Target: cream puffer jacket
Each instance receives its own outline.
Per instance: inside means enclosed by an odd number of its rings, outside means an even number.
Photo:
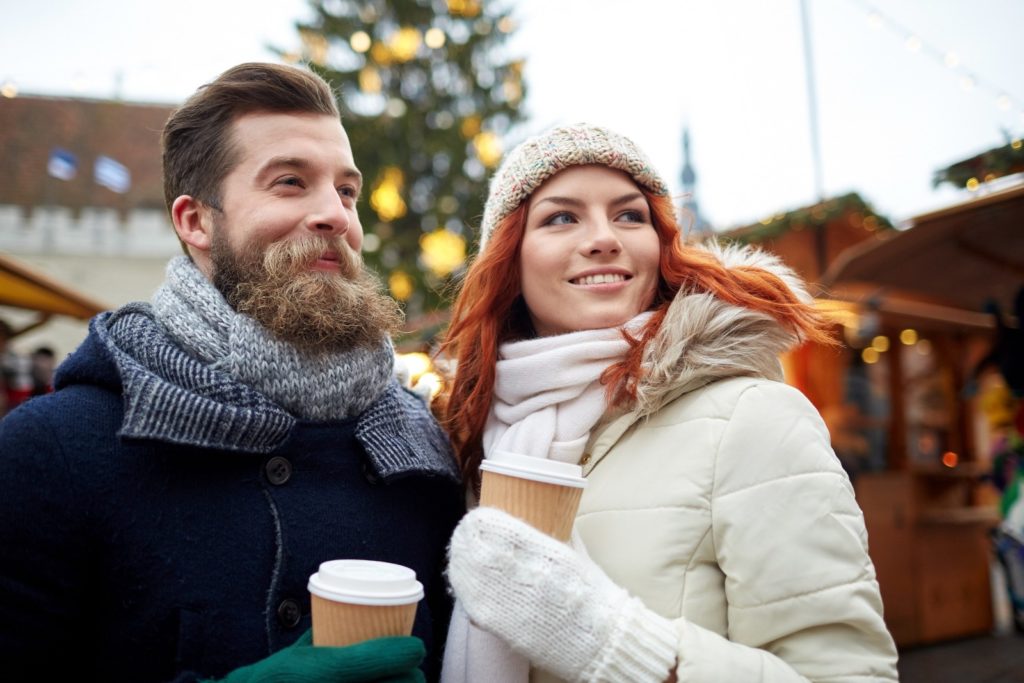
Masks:
[[[575,526],[591,558],[616,582],[679,628],[677,680],[684,682],[868,681],[897,680],[895,645],[883,621],[879,589],[868,553],[865,525],[851,485],[830,446],[829,435],[817,412],[799,391],[783,383],[777,355],[796,340],[766,316],[732,306],[710,296],[681,294],[673,303],[660,333],[647,350],[647,372],[636,409],[611,421],[592,434],[583,465],[588,482]],[[773,256],[736,249],[718,253],[727,265],[751,264],[772,269],[804,296],[801,285]],[[531,681],[555,680],[541,671],[532,671]]]

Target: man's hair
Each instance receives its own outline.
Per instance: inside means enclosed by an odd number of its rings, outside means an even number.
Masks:
[[[240,116],[254,112],[325,114],[340,117],[334,94],[329,85],[320,76],[299,68],[268,63],[244,63],[227,70],[212,82],[202,86],[179,108],[169,118],[162,133],[162,153],[165,201],[169,211],[177,196],[189,195],[215,208],[221,208],[221,183],[237,162],[237,149],[231,137],[231,125]]]

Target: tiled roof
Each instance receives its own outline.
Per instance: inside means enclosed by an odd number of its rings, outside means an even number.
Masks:
[[[0,98],[0,191],[0,203],[25,206],[56,205],[79,209],[85,207],[108,207],[124,211],[135,208],[160,208],[164,207],[159,143],[161,130],[174,106],[165,104],[137,104],[113,101],[32,96],[20,96],[13,98]],[[131,174],[131,187],[125,194],[119,194],[94,182],[93,165],[98,155],[108,156],[127,167]],[[51,153],[56,147],[66,150],[77,156],[77,174],[72,180],[62,180],[51,176],[46,169]]]

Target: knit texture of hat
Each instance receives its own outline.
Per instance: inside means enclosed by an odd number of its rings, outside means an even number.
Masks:
[[[608,129],[583,123],[553,129],[522,143],[507,156],[491,181],[480,230],[480,253],[484,248],[496,226],[548,179],[562,170],[574,166],[594,164],[603,165],[626,172],[640,185],[657,195],[664,196],[668,194],[667,186],[645,155],[631,140]]]

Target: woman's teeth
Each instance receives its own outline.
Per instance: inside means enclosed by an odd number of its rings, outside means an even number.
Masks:
[[[583,285],[604,284],[624,281],[627,278],[621,274],[599,274],[595,275],[590,275],[579,278],[574,281],[575,284]]]

